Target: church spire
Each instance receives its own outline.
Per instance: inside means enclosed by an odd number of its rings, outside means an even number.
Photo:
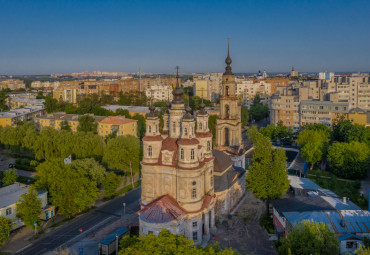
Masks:
[[[184,92],[183,91],[180,87],[179,82],[179,75],[178,70],[179,72],[179,66],[176,66],[177,71],[176,80],[176,87],[173,91],[172,93],[174,96],[174,98],[172,104],[183,104],[184,102],[182,96]]]
[[[224,74],[228,75],[232,75],[232,73],[231,69],[232,69],[230,65],[231,65],[232,61],[229,54],[229,43],[230,37],[226,38],[228,39],[228,54],[226,60],[225,58],[225,62],[227,65],[225,69],[225,73]]]

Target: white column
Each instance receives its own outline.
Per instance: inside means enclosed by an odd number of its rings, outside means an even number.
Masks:
[[[211,211],[211,219],[210,224],[211,228],[214,228],[215,224],[215,213],[214,209],[215,211],[214,207]]]
[[[205,219],[204,226],[205,226],[203,235],[208,235],[209,233],[209,213],[208,211],[205,215]]]

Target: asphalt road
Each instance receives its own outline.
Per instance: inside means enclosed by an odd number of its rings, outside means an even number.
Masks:
[[[15,254],[24,255],[34,255],[43,254],[49,251],[53,251],[61,245],[81,234],[79,230],[87,231],[107,218],[112,216],[120,218],[123,212],[123,203],[126,203],[126,209],[130,208],[139,209],[139,200],[141,193],[141,189],[140,187],[129,192],[125,195],[117,198],[100,207],[96,208],[89,212],[73,220],[69,223],[59,228],[36,241],[29,247],[22,251]],[[126,213],[133,213],[133,211],[126,210]]]

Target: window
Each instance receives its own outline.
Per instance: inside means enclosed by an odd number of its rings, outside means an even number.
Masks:
[[[207,150],[210,151],[210,146],[211,148],[210,142],[209,140],[207,143]]]
[[[198,235],[197,231],[193,231],[193,241],[195,241],[195,243],[198,239],[198,237],[197,233]]]
[[[151,133],[151,126],[149,124],[148,128],[148,132]]]
[[[202,130],[202,123],[200,121],[199,125],[199,129]]]
[[[192,225],[194,228],[197,227],[197,222],[195,221],[196,222],[192,222]]]
[[[148,234],[153,234],[153,231],[148,231]]]
[[[192,191],[192,198],[195,199],[197,195],[196,193],[197,193],[195,188],[193,188]]]
[[[187,128],[184,128],[184,135],[188,135]]]
[[[194,149],[191,149],[191,160],[194,160],[195,156]]]
[[[151,157],[152,155],[152,147],[150,144],[148,147],[148,156]]]
[[[213,174],[210,179],[210,185],[212,188],[213,184]]]
[[[180,159],[184,159],[184,149],[181,149],[180,152]]]
[[[6,211],[6,216],[13,214],[12,213],[12,208],[7,208]]]
[[[176,130],[176,124],[177,123],[173,122],[173,131],[175,134]]]

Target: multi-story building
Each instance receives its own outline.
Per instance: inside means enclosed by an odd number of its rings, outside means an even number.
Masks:
[[[328,93],[337,93],[339,101],[349,101],[349,107],[352,108],[370,109],[370,75],[365,73],[355,73],[350,76],[348,75],[335,75],[327,84],[328,89]]]
[[[108,117],[104,116],[96,116],[90,113],[89,116],[93,117],[93,121],[97,126],[97,131],[100,136],[105,137],[115,132],[117,136],[124,135],[130,135],[137,136],[137,120],[128,119],[123,116],[112,116]],[[82,115],[74,114],[67,114],[63,112],[53,113],[37,117],[34,121],[38,126],[40,130],[46,127],[51,127],[57,130],[61,130],[63,123],[68,123],[71,130],[74,133],[78,131],[79,119]]]
[[[214,102],[221,96],[222,84],[222,73],[205,73],[203,74],[194,76],[194,95],[205,98],[205,99],[210,100]]]
[[[7,88],[11,90],[25,89],[26,88],[25,84],[23,80],[15,79],[8,79],[10,80],[6,80],[0,81],[0,87],[1,89],[5,89]]]
[[[332,121],[340,115],[345,115],[348,111],[348,103],[336,103],[328,101],[310,101],[304,100],[300,102],[299,112],[300,120],[300,126],[308,124],[313,124],[318,123],[323,124],[327,126],[331,126]]]
[[[100,136],[104,137],[114,133],[118,136],[128,135],[137,136],[137,120],[125,118],[124,116],[111,116],[105,118],[98,122],[98,132]]]
[[[195,244],[200,244],[209,240],[210,230],[214,228],[216,217],[228,213],[240,200],[245,190],[245,173],[244,169],[233,166],[230,156],[222,151],[212,151],[212,134],[209,130],[208,123],[208,114],[205,109],[205,105],[201,104],[200,109],[196,117],[197,121],[197,130],[195,130],[195,119],[189,106],[185,108],[183,97],[183,91],[178,83],[173,91],[174,99],[163,116],[164,122],[163,132],[159,133],[159,118],[155,113],[155,109],[152,105],[146,121],[146,132],[143,142],[142,178],[141,207],[139,213],[140,234],[147,234],[152,233],[157,236],[163,228],[175,234],[182,234],[193,240]],[[235,87],[233,93],[227,89],[236,81],[229,73],[231,58],[224,76],[224,83],[225,91],[235,94]],[[240,135],[230,133],[229,143],[239,140],[235,136],[241,136],[241,130]],[[227,94],[225,100],[232,106],[234,105]],[[223,137],[227,137],[223,129]]]
[[[57,99],[60,102],[66,102],[74,104],[77,104],[78,96],[82,94],[81,91],[79,84],[80,84],[80,81],[62,81],[64,82],[60,82],[60,87],[54,90],[53,91],[53,98]]]
[[[33,81],[31,84],[31,88],[36,89],[40,89],[45,90],[43,89],[49,90],[53,90],[58,88],[60,84],[59,81],[49,82],[51,81]]]
[[[18,122],[23,121],[28,121],[32,120],[37,117],[40,116],[45,113],[45,111],[44,106],[27,106],[27,107],[16,109],[6,112],[0,112],[0,126],[4,127],[9,126],[15,126]]]
[[[173,100],[173,96],[172,93],[173,87],[170,85],[165,86],[161,85],[150,85],[152,86],[145,91],[147,98],[150,98],[154,101],[152,102],[165,101],[171,101]]]
[[[17,209],[16,205],[22,195],[28,191],[30,187],[28,185],[17,183],[0,188],[0,216],[4,217],[12,221],[12,230],[23,226],[24,224],[22,220],[17,217]],[[55,215],[55,207],[51,206],[52,207],[48,206],[47,200],[47,196],[48,192],[46,191],[37,191],[38,197],[41,201],[42,212],[40,216],[41,219],[47,220],[51,218]]]
[[[351,121],[353,124],[357,124],[365,126],[370,126],[370,110],[365,110],[358,108],[354,108],[350,110],[349,111],[349,112],[345,114],[346,119]]]
[[[16,109],[29,106],[43,106],[43,104],[45,100],[43,99],[36,99],[36,98],[35,94],[27,93],[23,93],[25,94],[9,94],[7,99],[6,100],[5,99],[6,103],[10,109]]]
[[[319,79],[322,80],[331,80],[332,78],[333,76],[334,78],[334,73],[332,72],[319,72]]]
[[[171,77],[166,78],[158,77],[156,78],[147,78],[135,79],[140,83],[141,89],[141,91],[144,91],[151,90],[152,86],[166,87],[170,87],[172,88],[175,86],[177,78]]]
[[[250,107],[251,104],[256,95],[259,94],[263,100],[262,101],[263,103],[268,104],[271,93],[271,84],[268,83],[264,80],[258,80],[242,79],[238,78],[236,82],[237,82],[237,88],[236,95],[239,96],[247,107]]]

